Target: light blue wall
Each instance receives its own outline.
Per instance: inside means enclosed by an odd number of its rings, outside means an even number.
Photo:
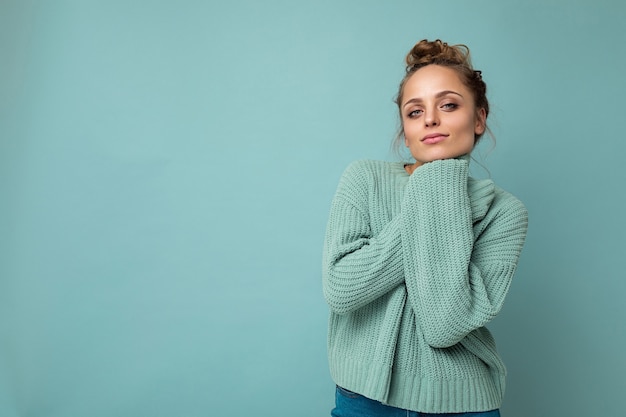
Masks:
[[[504,310],[492,325],[510,372],[503,413],[506,417],[623,415],[626,365],[626,285],[622,261],[626,257],[624,96],[626,7],[619,1],[362,1],[258,1],[0,0],[0,416],[21,416],[325,416],[333,404],[333,387],[327,371],[325,348],[327,309],[321,294],[320,253],[328,206],[340,174],[349,161],[360,158],[390,159],[389,144],[397,124],[392,98],[402,74],[404,53],[420,38],[437,38],[468,44],[489,86],[497,146],[484,160],[496,182],[522,198],[530,212],[530,231],[516,279]]]

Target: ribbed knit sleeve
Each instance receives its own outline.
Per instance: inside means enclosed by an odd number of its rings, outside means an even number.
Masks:
[[[371,225],[370,210],[368,202],[373,192],[373,173],[363,168],[363,162],[351,164],[344,173],[332,203],[326,233],[323,256],[323,288],[325,297],[332,311],[339,314],[349,313],[366,305],[388,293],[404,281],[400,233],[399,228],[400,218],[393,219],[374,234]]]
[[[490,180],[468,181],[468,161],[463,159],[447,159],[424,164],[415,171],[408,182],[404,197],[400,219],[400,230],[404,272],[410,305],[414,309],[418,327],[430,347],[441,348],[455,345],[471,332],[483,326],[495,317],[501,308],[515,270],[526,234],[527,214],[522,204],[515,199],[496,210],[490,210],[496,199],[503,198]]]

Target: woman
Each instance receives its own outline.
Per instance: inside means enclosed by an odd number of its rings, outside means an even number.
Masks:
[[[487,129],[488,104],[485,85],[480,72],[472,68],[467,47],[423,40],[415,45],[406,57],[406,74],[400,85],[397,101],[401,124],[398,140],[403,140],[415,161],[409,164],[377,161],[356,161],[344,171],[332,203],[325,240],[323,260],[323,288],[330,310],[328,348],[330,370],[337,387],[334,416],[420,416],[462,413],[469,416],[498,416],[504,390],[505,369],[490,333],[484,326],[494,318],[501,308],[516,268],[527,230],[527,211],[520,201],[488,180],[478,180],[468,177],[469,154]]]

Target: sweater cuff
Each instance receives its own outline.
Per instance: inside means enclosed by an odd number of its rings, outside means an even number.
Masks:
[[[444,159],[427,163],[417,169],[411,178],[416,184],[419,189],[431,196],[449,195],[448,192],[455,194],[460,192],[466,195],[467,183],[469,167],[468,161],[464,159]]]
[[[424,227],[427,223],[432,227],[441,222],[445,223],[449,221],[455,223],[464,218],[471,225],[471,216],[469,196],[467,192],[468,174],[468,164],[466,160],[450,159],[430,162],[419,167],[410,178],[405,196],[404,211],[406,215],[413,218]],[[437,228],[442,227],[446,229],[451,226],[441,224]]]

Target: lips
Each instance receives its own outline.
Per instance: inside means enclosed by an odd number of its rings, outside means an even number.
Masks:
[[[422,138],[422,143],[429,144],[435,144],[440,142],[444,140],[449,136],[444,134],[438,133],[434,133],[432,134],[426,135],[426,136]]]

